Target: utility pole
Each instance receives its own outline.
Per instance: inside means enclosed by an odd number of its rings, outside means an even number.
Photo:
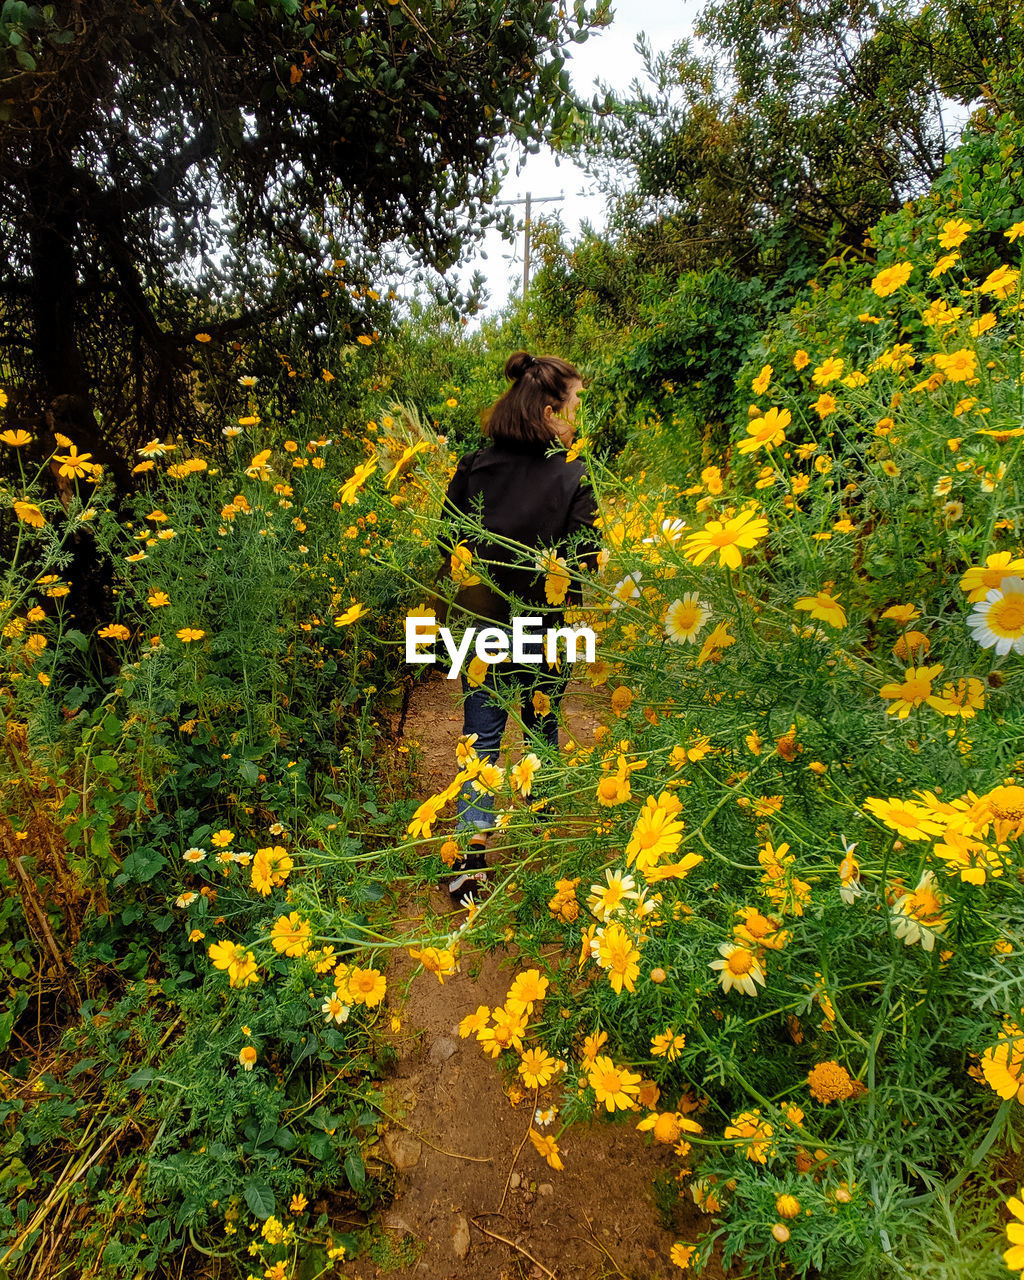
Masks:
[[[508,206],[520,204],[524,204],[524,254],[523,277],[523,298],[525,299],[528,288],[530,276],[531,212],[532,203],[544,203],[564,200],[564,191],[556,197],[543,197],[534,199],[528,191],[525,197],[511,200],[502,200],[495,202],[499,205]]]

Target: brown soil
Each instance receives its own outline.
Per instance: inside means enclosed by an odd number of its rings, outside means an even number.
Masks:
[[[559,1139],[565,1171],[551,1170],[525,1139],[535,1104],[530,1092],[514,1107],[503,1089],[507,1082],[473,1039],[459,1039],[458,1022],[480,1004],[502,1004],[514,971],[513,953],[463,956],[462,972],[440,984],[432,974],[419,973],[400,1012],[402,1027],[394,1038],[399,1057],[390,1085],[391,1111],[402,1120],[384,1135],[381,1153],[396,1169],[395,1199],[381,1217],[383,1246],[345,1268],[352,1280],[369,1280],[380,1275],[433,1280],[588,1280],[615,1276],[636,1280],[684,1276],[668,1260],[674,1240],[695,1241],[710,1223],[685,1197],[674,1210],[672,1231],[666,1229],[655,1204],[652,1181],[659,1168],[671,1172],[674,1158],[669,1149],[649,1149],[633,1118],[568,1129]],[[456,687],[436,675],[415,689],[405,728],[406,741],[419,742],[423,796],[450,780],[462,714]],[[602,711],[589,688],[572,686],[563,705],[571,734],[590,744]],[[407,903],[410,926],[428,904],[435,911],[445,911],[446,894],[425,888],[427,899]],[[393,964],[388,983],[394,1000],[413,968],[406,958]]]

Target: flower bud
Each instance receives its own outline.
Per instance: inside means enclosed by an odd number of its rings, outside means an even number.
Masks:
[[[776,1199],[776,1210],[780,1217],[788,1219],[796,1217],[799,1213],[801,1208],[799,1200],[795,1196],[788,1194],[780,1194]]]

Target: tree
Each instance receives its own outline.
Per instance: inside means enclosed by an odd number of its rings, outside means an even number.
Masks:
[[[1022,44],[1021,3],[948,0],[917,4],[900,0],[721,0],[705,7],[696,26],[702,52],[685,42],[657,55],[643,44],[648,83],[635,83],[628,99],[607,95],[586,144],[592,172],[613,171],[614,226],[656,270],[706,269],[715,261],[730,260],[739,273],[779,278],[789,272],[795,283],[833,250],[863,252],[865,232],[883,215],[926,189],[940,171],[951,141],[946,127],[951,103],[966,109],[990,91],[995,71],[1019,64]]]
[[[485,206],[496,192],[495,149],[508,134],[534,148],[546,133],[559,140],[575,119],[561,48],[607,20],[608,0],[589,10],[578,0],[570,13],[530,0],[168,0],[68,0],[42,5],[6,0],[0,12],[0,251],[7,266],[0,284],[0,347],[9,362],[2,379],[19,386],[11,407],[21,422],[45,420],[127,477],[130,450],[194,416],[193,363],[195,332],[237,341],[275,321],[323,336],[324,267],[345,258],[347,281],[363,285],[364,299],[350,301],[346,323],[350,338],[368,324],[364,306],[370,266],[388,246],[402,245],[420,262],[443,270],[457,259],[465,241],[494,219]]]

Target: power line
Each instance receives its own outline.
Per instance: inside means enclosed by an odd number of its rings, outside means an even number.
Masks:
[[[529,283],[530,267],[531,208],[533,203],[542,203],[564,201],[564,191],[557,196],[533,198],[532,193],[527,192],[524,198],[495,201],[499,205],[508,206],[520,204],[525,204],[524,217],[524,257],[523,280],[523,298],[525,299]]]

